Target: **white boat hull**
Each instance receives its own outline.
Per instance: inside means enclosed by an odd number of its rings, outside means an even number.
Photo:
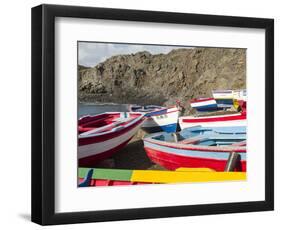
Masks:
[[[171,132],[175,132],[177,128],[178,119],[179,115],[179,110],[175,107],[171,108],[170,108],[164,113],[159,115],[151,116],[147,117],[147,118],[143,124],[142,127],[142,129],[148,132],[155,132],[162,131]]]
[[[181,117],[179,119],[179,124],[181,129],[189,128],[192,127],[200,125],[204,127],[216,127],[235,126],[247,126],[247,124],[246,115],[243,115],[239,113],[238,114],[224,115],[213,116],[205,117],[191,117],[193,116]]]

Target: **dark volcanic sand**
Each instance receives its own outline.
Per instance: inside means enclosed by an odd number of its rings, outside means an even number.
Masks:
[[[138,132],[128,144],[128,145],[121,150],[117,153],[111,158],[105,160],[94,166],[97,168],[105,168],[126,169],[140,169],[138,170],[144,169],[165,170],[165,169],[158,165],[157,165],[150,161],[150,160],[147,156],[145,151],[143,147],[143,143],[142,138],[145,134],[143,131],[139,130]]]

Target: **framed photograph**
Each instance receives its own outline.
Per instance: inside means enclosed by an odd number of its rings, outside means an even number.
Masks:
[[[32,9],[32,221],[42,225],[169,217],[274,210],[274,19],[239,17],[85,7],[49,5],[40,5]]]

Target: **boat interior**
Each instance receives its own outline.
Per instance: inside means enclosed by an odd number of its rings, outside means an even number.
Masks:
[[[148,105],[146,106],[136,106],[132,107],[133,112],[134,111],[141,112],[150,112],[161,109],[164,109],[164,107],[153,105]]]
[[[152,139],[173,143],[189,145],[189,144],[205,146],[224,146],[228,145],[239,146],[246,146],[246,131],[245,127],[239,127],[235,129],[228,129],[224,127],[214,128],[204,128],[200,126],[199,127],[195,127],[183,130],[183,131],[175,133],[162,133],[158,135],[153,136]]]
[[[124,113],[117,113],[109,114],[105,113],[97,116],[88,116],[81,119],[78,123],[78,130],[79,134],[87,135],[90,134],[96,133],[107,132],[113,129],[118,127],[121,128],[132,121],[136,118],[140,116],[140,114]]]

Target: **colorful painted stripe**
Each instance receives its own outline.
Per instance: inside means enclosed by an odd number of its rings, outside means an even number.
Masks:
[[[199,182],[222,181],[227,181],[246,180],[246,173],[242,172],[217,172],[211,171],[207,169],[199,171],[198,169],[183,170],[175,171],[146,170],[123,170],[117,169],[79,168],[78,175],[79,178],[89,177],[89,170],[92,170],[91,179],[113,180],[124,181],[138,182],[151,183],[172,183],[195,182]]]
[[[204,158],[193,157],[181,155],[172,154],[165,152],[148,148],[149,147],[145,147],[145,152],[146,150],[147,155],[151,160],[153,162],[169,170],[175,170],[183,167],[188,168],[192,167],[193,168],[210,168],[216,171],[221,171],[223,172],[226,166],[227,162],[227,160]],[[242,161],[236,165],[235,170],[236,171],[241,171],[245,172],[246,170],[246,161]]]
[[[133,170],[114,169],[106,169],[94,168],[93,170],[92,179],[101,179],[126,181],[130,181],[130,180],[132,176]],[[78,174],[79,178],[84,178],[89,170],[91,170],[88,168],[79,168]]]
[[[231,180],[229,181],[242,180],[246,180],[246,174],[242,172],[193,172],[163,171],[141,170],[135,170],[132,176],[132,181],[152,182],[163,183],[186,183],[197,182],[226,181]]]

